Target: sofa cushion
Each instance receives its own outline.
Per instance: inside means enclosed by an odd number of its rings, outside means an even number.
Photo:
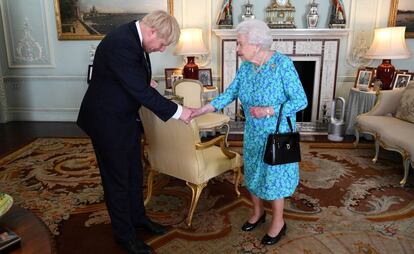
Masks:
[[[401,98],[400,103],[400,104],[397,109],[396,113],[396,117],[399,119],[413,123],[414,123],[414,81],[411,81],[405,89]]]
[[[370,116],[362,115],[358,117],[358,125],[365,131],[371,132],[373,134],[379,135],[380,140],[387,146],[397,148],[401,148],[408,152],[411,157],[412,162],[414,158],[414,142],[412,141],[414,136],[414,125],[411,123],[406,121],[400,120],[394,117],[388,116]]]
[[[380,132],[381,128],[392,129],[393,124],[395,124],[395,122],[401,122],[401,120],[399,120],[391,116],[379,116],[363,115],[359,115],[357,118],[357,123],[360,128],[364,131],[367,131],[373,133],[371,134],[376,134]]]
[[[380,129],[380,140],[387,146],[400,148],[405,150],[408,154],[411,160],[414,161],[414,144],[413,140],[414,134],[414,125],[408,122],[400,120],[394,118],[395,122],[393,123],[391,128],[386,128],[386,126]]]

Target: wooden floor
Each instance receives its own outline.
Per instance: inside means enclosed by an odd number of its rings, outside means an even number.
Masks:
[[[8,122],[10,123],[0,124],[0,156],[7,154],[40,137],[88,137],[74,122]],[[324,142],[331,142],[327,139],[327,135],[309,135],[305,134],[301,136],[301,140],[305,141]],[[240,135],[229,135],[229,141],[241,141],[243,137]],[[354,142],[354,136],[346,136],[343,142]]]
[[[8,122],[10,123],[0,124],[0,156],[11,152],[32,141],[37,138],[42,137],[88,137],[74,122]]]

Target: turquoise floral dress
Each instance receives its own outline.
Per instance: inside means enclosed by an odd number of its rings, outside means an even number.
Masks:
[[[268,134],[274,132],[276,127],[276,122],[279,110],[281,104],[284,103],[280,132],[289,132],[289,127],[287,123],[286,116],[290,116],[293,126],[295,126],[296,120],[295,113],[307,107],[307,98],[295,68],[292,62],[288,57],[277,52],[275,52],[268,62],[258,68],[250,62],[245,61],[241,65],[233,81],[226,90],[212,101],[211,103],[218,111],[234,100],[239,98],[243,106],[245,116],[244,143],[243,153],[244,157],[244,174],[245,184],[248,190],[259,198],[266,200],[273,200],[291,196],[299,182],[299,164],[295,163],[273,166],[267,164],[263,162],[264,149]],[[249,108],[256,106],[273,106],[276,114],[269,118],[253,118],[250,114]]]

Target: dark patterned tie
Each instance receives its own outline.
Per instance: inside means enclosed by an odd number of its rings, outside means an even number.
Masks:
[[[144,52],[144,57],[146,61],[145,60],[145,65],[148,75],[148,83],[150,83],[152,75],[151,64],[150,60],[149,55],[147,52]]]

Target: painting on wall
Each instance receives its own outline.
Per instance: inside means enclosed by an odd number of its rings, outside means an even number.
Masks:
[[[391,9],[389,19],[388,26],[405,26],[406,28],[406,38],[414,38],[414,1],[412,0],[392,0],[391,5]]]
[[[101,39],[109,32],[121,24],[140,19],[147,14],[155,10],[163,10],[173,14],[173,0],[125,0],[121,1],[105,0],[54,0],[55,11],[58,35],[58,40],[97,40]]]

